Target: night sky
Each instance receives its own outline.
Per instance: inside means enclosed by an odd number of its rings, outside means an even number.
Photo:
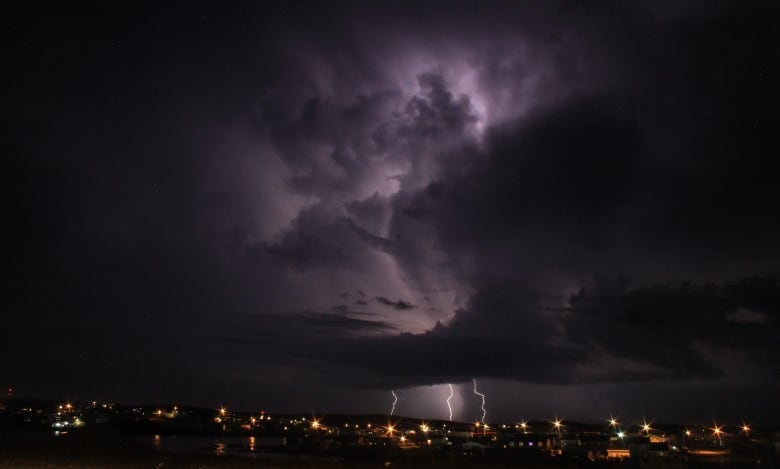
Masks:
[[[768,422],[780,417],[780,105],[780,8],[776,2],[375,2],[115,4],[31,6],[4,14],[4,137],[6,303],[0,316],[0,386],[13,386],[17,396],[124,402],[161,402],[277,412],[388,413],[397,393],[396,415],[449,418],[445,400],[452,382],[454,419],[472,421],[482,415],[472,378],[487,397],[487,421],[557,417],[597,421],[614,414],[628,420]]]

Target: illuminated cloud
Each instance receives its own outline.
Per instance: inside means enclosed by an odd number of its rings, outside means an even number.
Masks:
[[[451,382],[456,414],[472,412],[465,400],[474,377],[491,400],[491,415],[510,414],[515,394],[538,405],[576,403],[594,389],[628,406],[635,399],[693,409],[675,397],[711,392],[710,401],[740,406],[768,404],[776,370],[778,223],[775,215],[778,162],[775,32],[776,5],[764,2],[609,4],[585,2],[470,5],[434,2],[413,5],[336,3],[180,9],[169,7],[123,15],[105,10],[30,11],[9,20],[12,99],[7,108],[10,143],[10,299],[0,324],[0,354],[17,358],[4,371],[20,392],[125,399],[211,402],[232,389],[246,407],[265,397],[289,411],[316,401],[344,410],[385,408],[389,390],[414,390],[443,414]],[[56,346],[29,347],[28,337]],[[94,380],[70,378],[85,372]]]

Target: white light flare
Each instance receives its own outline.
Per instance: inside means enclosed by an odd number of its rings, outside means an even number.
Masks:
[[[391,393],[394,399],[390,413],[390,416],[393,416],[395,411],[396,405],[398,401],[398,398],[394,390],[391,390]]]
[[[448,384],[450,392],[450,393],[447,399],[446,398],[446,402],[449,412],[449,421],[452,421],[453,417],[453,413],[451,403],[451,399],[452,399],[454,395],[454,391],[453,387],[451,383]]]
[[[486,399],[484,394],[479,392],[478,393],[476,380],[477,379],[473,378],[473,383],[474,387],[473,390],[474,394],[480,396],[481,400],[481,404],[482,416],[480,421],[483,425],[484,424],[486,416]]]

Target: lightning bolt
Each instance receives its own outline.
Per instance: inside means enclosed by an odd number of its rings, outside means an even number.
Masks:
[[[398,402],[398,398],[394,390],[391,390],[391,394],[393,395],[394,400],[392,404],[392,408],[390,412],[390,416],[393,416],[396,406],[397,402]]]
[[[452,383],[448,384],[450,391],[450,393],[446,401],[449,412],[449,421],[452,421],[453,415],[453,413],[451,405],[451,400],[454,395],[454,390],[452,384],[450,384]]]
[[[480,396],[481,398],[481,408],[482,412],[481,423],[485,424],[484,423],[486,415],[485,400],[485,395],[479,392],[478,393],[476,380],[474,377],[473,382],[474,388],[473,390],[474,394]]]

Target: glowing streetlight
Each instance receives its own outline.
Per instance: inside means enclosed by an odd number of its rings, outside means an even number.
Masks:
[[[649,435],[649,434],[652,429],[649,423],[643,420],[642,427],[641,425],[642,431],[644,431],[648,437]]]
[[[526,422],[524,421],[522,421],[520,425],[523,430],[524,434],[527,430],[527,426],[528,426]]]
[[[552,423],[557,433],[559,438],[560,438],[562,422],[558,419],[556,418]]]
[[[618,425],[618,421],[613,417],[610,417],[609,422],[610,426],[614,428],[613,429]]]
[[[741,428],[744,433],[749,433],[751,429],[750,429],[749,425],[745,424],[743,424],[743,426]]]
[[[718,439],[718,443],[722,446],[722,437],[723,433],[722,426],[718,426],[715,422],[712,428],[713,436],[717,438]]]

